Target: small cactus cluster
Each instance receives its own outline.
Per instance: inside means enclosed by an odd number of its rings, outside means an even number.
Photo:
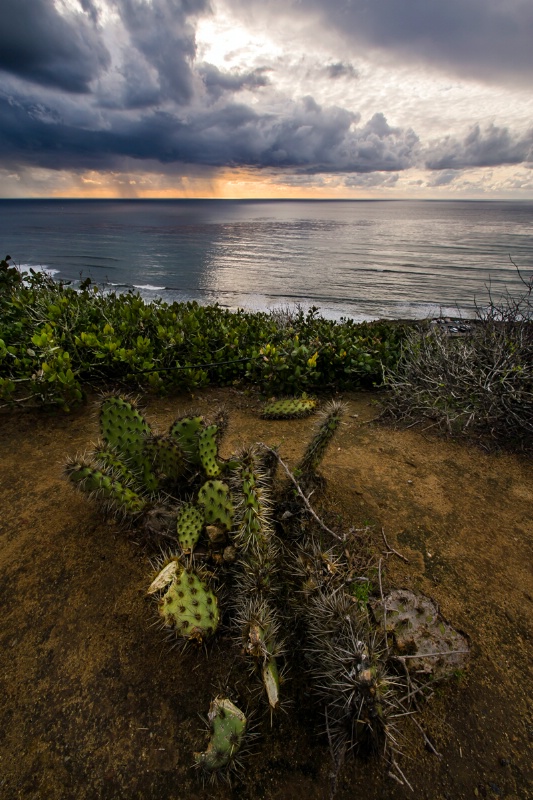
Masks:
[[[294,419],[306,417],[314,413],[317,403],[315,399],[309,398],[305,396],[298,398],[287,398],[267,403],[263,408],[261,414],[262,418],[275,420]]]
[[[298,654],[294,661],[311,693],[324,708],[331,749],[339,766],[347,752],[365,746],[389,753],[392,765],[397,751],[393,717],[407,710],[397,696],[406,695],[405,676],[390,677],[390,651],[400,640],[400,598],[390,594],[380,616],[380,600],[364,604],[349,592],[353,577],[344,551],[323,545],[323,532],[303,524],[307,509],[295,487],[276,483],[277,451],[258,443],[224,459],[219,455],[219,442],[227,424],[227,416],[221,412],[210,421],[195,412],[178,418],[164,435],[155,434],[133,403],[124,397],[109,397],[103,401],[100,413],[101,441],[87,457],[71,460],[65,469],[74,486],[98,499],[107,512],[122,515],[143,532],[160,532],[175,539],[173,549],[158,569],[147,592],[157,600],[158,617],[163,628],[186,643],[204,643],[225,625],[234,631],[243,658],[261,679],[263,705],[272,715],[284,702],[283,678],[290,652]],[[195,762],[204,774],[212,775],[235,768],[249,724],[246,715],[226,697],[216,697],[209,710],[210,738],[205,752],[195,753]],[[344,404],[331,401],[321,413],[310,441],[293,475],[301,487],[316,488],[320,463],[342,421]],[[452,653],[458,640],[446,626],[446,645]],[[315,402],[303,397],[296,402],[301,413]],[[424,649],[430,634],[424,629]],[[420,656],[427,660],[426,648]]]

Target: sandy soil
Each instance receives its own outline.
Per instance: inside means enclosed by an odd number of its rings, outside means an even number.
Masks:
[[[271,723],[267,718],[258,720],[259,736],[239,782],[202,788],[191,765],[193,752],[207,744],[201,720],[214,694],[225,689],[241,695],[249,678],[236,650],[222,633],[205,651],[171,649],[155,625],[154,606],[145,593],[152,575],[148,552],[126,532],[106,521],[61,476],[66,457],[87,448],[97,438],[96,400],[70,416],[35,413],[0,417],[0,464],[2,507],[0,526],[0,586],[2,617],[0,648],[0,798],[15,798],[113,798],[175,800],[190,798],[287,800],[304,795],[307,800],[328,797],[331,765],[326,743],[319,733],[320,721],[300,687],[286,683],[294,706]],[[322,467],[329,486],[321,511],[338,531],[371,524],[369,546],[384,559],[383,588],[406,587],[423,592],[437,601],[446,619],[470,638],[471,652],[468,670],[437,690],[418,718],[441,757],[427,749],[417,728],[406,719],[403,767],[415,794],[393,781],[375,761],[350,760],[343,771],[338,788],[338,800],[417,797],[430,800],[493,797],[521,800],[533,797],[532,783],[533,473],[531,462],[520,456],[489,454],[464,444],[426,437],[416,430],[393,430],[370,422],[379,411],[374,394],[348,394],[349,415]],[[259,440],[280,445],[281,456],[294,465],[312,426],[312,418],[288,423],[258,419],[258,398],[232,390],[210,390],[198,396],[149,401],[145,414],[162,429],[191,405],[207,410],[226,402],[231,414],[224,450]],[[383,553],[382,525],[390,545],[407,557],[410,563]]]

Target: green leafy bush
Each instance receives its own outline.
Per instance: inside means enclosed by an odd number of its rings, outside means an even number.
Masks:
[[[195,302],[169,304],[159,300],[147,305],[138,293],[106,293],[86,279],[78,291],[32,270],[24,281],[17,270],[9,266],[6,258],[0,267],[0,398],[10,402],[55,404],[67,410],[83,398],[83,388],[122,384],[161,393],[177,390],[191,390],[210,385],[229,385],[241,382],[252,383],[267,393],[296,394],[379,384],[383,367],[395,364],[408,327],[391,323],[355,323],[350,320],[333,321],[320,318],[317,308],[285,316],[282,323],[276,314],[229,311],[216,305],[202,306]]]

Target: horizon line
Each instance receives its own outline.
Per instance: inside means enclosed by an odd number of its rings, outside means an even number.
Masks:
[[[298,202],[311,203],[318,203],[329,202],[333,203],[390,202],[398,203],[405,202],[427,202],[436,203],[459,202],[533,202],[533,198],[504,198],[500,197],[488,198],[465,197],[431,198],[410,197],[398,198],[378,198],[374,197],[360,198],[347,198],[271,197],[234,198],[220,197],[98,197],[47,196],[37,197],[29,196],[27,197],[0,197],[0,202],[26,201],[84,202],[184,202],[261,203],[265,202],[292,203]]]

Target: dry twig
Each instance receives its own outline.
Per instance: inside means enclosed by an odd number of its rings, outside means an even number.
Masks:
[[[387,549],[385,555],[393,554],[397,556],[406,563],[410,563],[408,559],[396,550],[390,546],[386,538],[384,527],[382,527],[381,530],[384,543]]]
[[[295,487],[299,496],[302,500],[307,510],[322,529],[338,540],[344,542],[346,537],[338,534],[325,525],[310,505],[308,498],[306,497],[296,479],[279,455],[276,450],[261,442],[260,446],[272,454],[274,454],[289,479]]]

